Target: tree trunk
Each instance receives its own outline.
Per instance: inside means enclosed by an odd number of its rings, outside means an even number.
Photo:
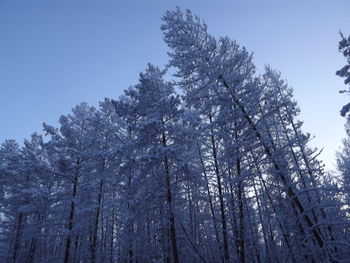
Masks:
[[[92,239],[91,250],[91,263],[95,263],[96,259],[96,251],[97,239],[98,227],[100,215],[100,208],[102,197],[103,185],[103,181],[102,179],[100,180],[98,196],[97,201],[97,206],[96,210],[94,226]]]
[[[244,234],[245,230],[244,213],[244,199],[243,201],[244,195],[244,188],[242,180],[240,159],[237,156],[236,161],[236,168],[238,179],[238,188],[237,197],[239,205],[238,204],[239,212],[239,243],[238,241],[239,249],[239,262],[241,263],[245,263],[245,239]]]
[[[176,233],[175,222],[175,217],[173,209],[173,200],[171,188],[170,177],[170,171],[169,162],[167,154],[165,154],[164,157],[164,163],[165,175],[167,192],[166,192],[168,207],[169,205],[169,211],[170,237],[172,246],[173,262],[175,263],[179,263],[179,259],[177,245]],[[165,147],[167,146],[165,134],[163,132],[162,136],[163,146]]]
[[[14,244],[14,249],[13,253],[12,258],[13,263],[15,263],[17,259],[17,255],[20,245],[20,235],[22,226],[23,216],[24,216],[22,212],[19,212],[16,224],[15,234],[16,232]]]
[[[66,239],[64,257],[64,263],[68,263],[69,261],[70,256],[71,240],[71,231],[73,228],[73,224],[75,209],[75,200],[77,192],[78,177],[79,169],[77,166],[75,177],[74,175],[73,181],[72,200],[70,206],[69,216],[67,229],[68,231],[68,235]],[[80,164],[80,160],[78,159],[76,163],[76,165],[79,165]]]
[[[213,128],[211,128],[211,135],[212,153],[214,161],[215,174],[216,176],[219,195],[220,210],[221,216],[222,230],[223,238],[224,256],[224,260],[225,262],[229,262],[228,242],[227,235],[227,224],[225,212],[225,206],[223,196],[220,171],[217,156],[217,152],[214,134]],[[211,114],[209,114],[209,119],[211,125],[212,123],[212,118]]]
[[[220,253],[222,252],[221,242],[220,240],[218,231],[217,226],[217,222],[214,209],[212,198],[209,185],[209,181],[207,173],[205,167],[201,152],[197,141],[197,147],[200,160],[203,171],[204,178],[205,180],[205,184],[207,192],[209,205],[213,223],[215,233],[216,241],[217,242]],[[221,261],[223,262],[224,260],[224,258],[222,254],[220,254]]]

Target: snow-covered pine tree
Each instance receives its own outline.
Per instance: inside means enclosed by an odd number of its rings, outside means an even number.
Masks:
[[[306,181],[311,182],[310,180],[293,176],[297,169],[293,169],[286,155],[287,149],[293,142],[289,140],[279,143],[281,132],[281,123],[267,123],[276,120],[276,112],[272,107],[266,112],[259,112],[263,89],[252,81],[252,74],[255,68],[251,62],[251,57],[244,48],[240,48],[236,43],[226,38],[221,38],[217,40],[208,33],[206,25],[188,11],[184,14],[178,9],[174,11],[168,11],[163,18],[162,28],[165,41],[171,49],[169,64],[177,69],[176,76],[180,78],[179,85],[185,91],[191,88],[199,93],[211,86],[216,87],[217,94],[224,89],[228,99],[232,105],[232,109],[237,108],[253,136],[247,137],[251,139],[250,144],[255,144],[264,152],[264,157],[268,162],[273,179],[280,187],[281,194],[284,198],[286,204],[294,214],[293,224],[297,226],[299,236],[302,241],[301,245],[306,248],[300,251],[299,256],[304,260],[315,261],[322,258],[326,261],[336,261],[337,252],[332,241],[332,236],[320,222],[320,215],[315,215],[312,208],[317,200],[305,198],[302,193],[306,192],[308,196],[312,190],[307,187],[299,187]],[[266,116],[272,115],[272,119]]]
[[[169,66],[177,70],[175,81],[166,81],[166,72],[150,64],[140,76],[139,83],[127,89],[118,100],[104,99],[98,110],[83,103],[75,107],[70,114],[60,117],[58,129],[44,124],[45,139],[36,134],[21,147],[14,141],[8,140],[0,147],[0,257],[7,262],[129,262],[296,262],[346,262],[349,255],[348,182],[350,167],[347,139],[338,160],[343,187],[324,173],[322,165],[317,159],[318,151],[307,146],[311,136],[302,132],[302,123],[297,118],[299,110],[292,91],[277,72],[267,67],[262,75],[256,74],[251,54],[227,37],[216,39],[207,32],[207,26],[189,11],[184,14],[178,9],[166,13],[163,20],[164,39],[171,49]],[[349,40],[343,37],[339,49],[348,57]],[[348,66],[337,74],[348,79]]]
[[[96,168],[91,166],[92,162],[91,150],[95,139],[91,122],[96,112],[95,108],[89,106],[84,102],[72,109],[72,114],[61,116],[59,120],[60,128],[56,129],[48,125],[44,125],[46,132],[51,135],[50,141],[46,143],[46,147],[51,158],[52,164],[51,170],[52,176],[59,178],[56,193],[59,204],[56,205],[56,212],[57,220],[61,221],[58,230],[64,238],[61,239],[62,244],[59,249],[63,251],[63,260],[65,263],[77,261],[81,259],[86,260],[87,255],[82,251],[86,251],[89,245],[86,236],[89,236],[89,227],[90,222],[89,217],[91,214],[92,194],[89,190],[91,185],[90,175]]]
[[[133,216],[146,220],[146,231],[154,230],[153,237],[148,234],[148,244],[157,247],[149,247],[147,251],[135,243],[146,242],[145,233],[135,233],[135,228],[142,229],[140,223],[134,217],[130,232],[134,235],[131,239],[133,252],[129,251],[128,260],[165,260],[173,262],[179,262],[183,256],[179,248],[179,233],[180,219],[179,214],[181,185],[184,181],[186,163],[183,143],[185,138],[181,138],[181,119],[184,112],[179,108],[180,102],[179,96],[175,94],[172,84],[163,80],[164,72],[149,64],[145,72],[140,74],[140,83],[126,90],[124,95],[115,103],[116,111],[126,114],[124,118],[130,123],[130,133],[135,134],[130,138],[134,140],[133,147],[137,147],[133,152],[131,169],[139,168],[138,172],[133,172],[131,180],[137,180],[139,192],[129,200],[131,206],[135,206]],[[143,217],[138,213],[145,211]],[[153,250],[153,255],[149,254]]]

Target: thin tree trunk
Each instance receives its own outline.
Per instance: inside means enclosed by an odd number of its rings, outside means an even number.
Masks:
[[[205,180],[205,184],[207,192],[209,205],[211,213],[213,223],[215,234],[216,240],[219,248],[220,254],[222,250],[222,249],[218,231],[217,226],[217,222],[214,209],[212,198],[210,191],[208,175],[207,175],[204,163],[201,152],[197,141],[197,147],[200,160],[203,171],[204,178]],[[224,258],[223,255],[219,255],[223,263],[224,262]]]
[[[94,227],[92,239],[91,250],[91,262],[94,263],[95,263],[96,259],[96,251],[97,239],[98,227],[100,215],[100,208],[102,197],[103,185],[103,181],[102,179],[100,180],[98,196],[97,201],[97,205],[95,217]]]
[[[13,263],[15,263],[17,259],[17,255],[20,245],[20,240],[19,242],[22,225],[23,217],[24,216],[22,212],[19,212],[16,224],[16,228],[15,231],[16,235],[15,236],[14,249],[13,253],[12,258]]]
[[[220,211],[221,215],[222,231],[223,237],[224,257],[225,262],[229,262],[228,242],[227,235],[227,224],[225,212],[225,208],[222,190],[221,181],[220,171],[217,156],[217,152],[213,128],[211,128],[211,135],[212,153],[214,160],[214,165],[215,173],[217,180],[217,184],[219,195]],[[212,124],[212,117],[210,113],[209,116],[210,124]]]
[[[265,245],[266,253],[266,260],[267,262],[271,262],[271,260],[269,248],[268,244],[266,227],[262,217],[261,204],[258,194],[257,187],[256,189],[256,184],[254,180],[252,180],[253,190],[254,188],[255,197],[257,204],[258,212],[261,225],[262,229],[262,233]]]
[[[244,188],[242,180],[240,159],[237,156],[236,161],[236,168],[238,179],[238,190],[237,197],[238,201],[239,217],[239,243],[238,241],[239,249],[239,262],[241,263],[245,263],[245,239],[244,234],[245,230],[244,213],[244,199],[243,201],[244,195]]]
[[[176,232],[175,223],[175,218],[173,208],[173,199],[171,190],[170,175],[170,171],[169,162],[167,154],[165,154],[164,157],[164,163],[165,175],[167,191],[166,193],[168,206],[169,206],[169,211],[170,237],[172,246],[172,250],[173,258],[174,263],[179,263],[179,258],[177,244]],[[165,147],[167,146],[165,134],[163,132],[162,136],[163,146]]]
[[[112,210],[112,214],[111,227],[110,232],[111,230],[110,237],[109,251],[110,257],[110,263],[112,263],[114,260],[114,250],[113,252],[114,248],[114,219],[115,209],[113,205]]]
[[[242,176],[240,153],[239,139],[236,120],[235,122],[234,120],[234,139],[237,146],[235,155],[236,167],[237,178],[238,182],[237,191],[238,206],[239,214],[239,230],[238,251],[239,251],[238,258],[240,263],[245,263],[245,230],[244,201],[245,196],[244,189],[244,179]],[[236,108],[236,105],[234,105],[234,108]]]
[[[27,260],[27,261],[25,262],[30,263],[34,262],[36,250],[37,245],[38,241],[38,239],[36,236],[32,238],[29,244]],[[37,217],[36,222],[39,226],[38,230],[40,233],[41,229],[40,228],[42,224],[42,217],[41,213],[38,213],[35,215],[36,219]]]
[[[76,199],[77,190],[78,178],[79,168],[77,167],[75,176],[74,176],[73,180],[72,199],[70,206],[69,216],[67,229],[68,231],[68,235],[66,239],[64,257],[64,263],[68,263],[69,261],[70,256],[71,240],[71,231],[73,228],[73,224],[75,209],[75,197]],[[80,164],[80,160],[78,159],[76,163],[76,165],[79,165]]]
[[[237,223],[238,219],[236,217],[236,209],[235,200],[238,198],[235,198],[235,194],[234,187],[232,183],[233,179],[234,180],[231,169],[232,168],[228,167],[228,174],[230,179],[229,184],[229,190],[231,198],[230,202],[231,206],[232,213],[231,222],[232,226],[232,230],[235,241],[235,245],[237,260],[239,259],[239,253],[240,255],[239,248],[239,238],[238,227]]]

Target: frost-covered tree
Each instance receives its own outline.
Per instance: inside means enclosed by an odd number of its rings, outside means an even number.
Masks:
[[[257,147],[263,152],[263,156],[267,161],[275,183],[280,187],[280,194],[285,200],[288,209],[294,213],[294,223],[298,232],[292,235],[298,235],[303,249],[299,254],[300,260],[317,260],[321,255],[328,260],[336,260],[337,256],[332,239],[332,235],[320,221],[322,217],[311,209],[319,200],[310,197],[314,191],[310,187],[312,180],[317,178],[316,174],[295,176],[294,173],[300,171],[299,167],[294,170],[286,155],[287,149],[294,142],[280,136],[282,131],[280,123],[268,123],[276,119],[275,108],[269,108],[267,112],[260,112],[260,105],[263,94],[263,85],[256,85],[252,78],[254,67],[251,62],[251,57],[244,48],[240,48],[236,43],[227,38],[221,38],[217,40],[208,33],[206,25],[188,11],[184,14],[178,9],[174,11],[168,11],[163,18],[164,22],[162,26],[165,41],[171,49],[170,56],[170,65],[177,69],[176,76],[180,78],[179,84],[185,91],[191,88],[205,94],[205,90],[214,85],[216,93],[225,92],[226,98],[232,106],[231,110],[236,108],[250,131],[251,136],[247,137],[250,144],[256,143]],[[229,261],[229,257],[225,257],[225,261]],[[239,260],[244,261],[245,255]]]
[[[19,211],[21,203],[20,200],[23,189],[22,185],[26,182],[25,178],[20,174],[20,150],[18,144],[12,140],[8,140],[3,143],[1,149],[1,185],[2,189],[1,204],[1,256],[9,261],[11,260],[15,262],[17,260],[20,243],[19,242],[22,228],[23,216],[23,212]]]
[[[91,154],[93,150],[93,145],[96,138],[92,132],[93,128],[91,122],[95,113],[95,109],[89,106],[84,102],[73,109],[71,114],[65,116],[61,116],[59,121],[60,125],[60,129],[55,129],[51,126],[45,125],[45,131],[51,135],[51,139],[46,145],[52,160],[52,172],[54,176],[61,177],[59,189],[57,193],[58,197],[61,201],[57,209],[63,209],[58,212],[63,224],[65,224],[62,234],[65,238],[64,245],[64,263],[72,262],[71,258],[77,261],[80,256],[85,256],[80,253],[81,246],[87,246],[87,240],[81,237],[86,235],[88,221],[87,219],[90,211],[88,207],[91,202],[92,195],[89,189],[91,186],[90,176],[96,168],[92,166]]]
[[[147,260],[169,260],[179,263],[181,252],[179,245],[179,218],[180,214],[178,210],[181,200],[180,196],[181,190],[180,186],[184,181],[186,166],[184,147],[185,138],[181,138],[181,122],[182,111],[179,107],[180,100],[171,83],[163,81],[164,72],[153,66],[149,65],[145,73],[140,74],[140,83],[128,89],[119,101],[115,101],[116,111],[123,115],[129,125],[130,138],[133,142],[131,147],[135,147],[128,165],[132,172],[129,181],[129,187],[136,183],[138,187],[136,195],[130,196],[128,201],[132,216],[130,224],[126,229],[134,236],[129,247],[128,260],[138,259],[142,261]],[[146,218],[146,227],[155,231],[156,240],[149,236],[147,241],[145,233],[134,233],[136,227],[140,229],[143,222],[137,222],[140,217],[139,211],[145,211],[150,218]],[[150,245],[149,250],[153,251],[153,255],[146,256],[150,251],[145,251],[134,242],[146,242]],[[157,245],[158,241],[161,246]]]
[[[348,113],[350,108],[350,103],[349,103],[342,107],[341,112],[342,117],[347,116],[345,127],[346,131],[346,138],[343,139],[343,146],[341,150],[337,154],[337,166],[340,176],[340,180],[342,185],[340,193],[341,193],[341,198],[338,199],[340,203],[344,204],[342,211],[346,213],[344,217],[349,225],[349,218],[348,213],[350,202],[350,137],[350,131],[349,129],[350,125],[350,121]],[[347,61],[347,64],[342,68],[336,72],[336,75],[345,78],[344,82],[345,86],[350,84],[350,35],[347,39],[341,32],[341,40],[339,43],[339,51],[343,54]],[[340,91],[340,93],[349,93],[349,89],[345,89]],[[345,232],[349,235],[349,226]],[[339,181],[337,185],[339,189]]]
[[[51,182],[47,172],[48,163],[43,145],[42,137],[34,133],[30,141],[25,141],[25,145],[21,148],[13,141],[4,142],[1,152],[2,165],[1,166],[2,183],[4,194],[1,204],[2,210],[2,226],[6,228],[1,230],[1,234],[3,239],[8,246],[6,250],[2,252],[2,258],[6,259],[11,262],[36,262],[45,249],[45,240],[44,236],[47,234],[45,224],[50,208],[49,190]]]
[[[167,72],[149,64],[136,85],[129,87],[119,99],[105,99],[97,109],[84,103],[77,105],[70,114],[61,116],[57,128],[44,123],[44,136],[35,134],[20,147],[15,141],[9,140],[2,144],[0,150],[0,259],[10,263],[29,262],[111,262],[131,263],[142,262],[241,262],[346,262],[349,257],[349,166],[348,139],[344,143],[344,149],[338,158],[342,186],[329,174],[324,172],[322,163],[318,161],[318,151],[308,146],[310,135],[302,132],[302,123],[297,118],[300,111],[290,88],[278,72],[267,66],[261,75],[257,75],[252,56],[246,49],[227,37],[215,38],[208,33],[206,24],[189,11],[184,13],[177,9],[165,13],[162,27],[165,42],[170,47],[168,72],[176,72],[173,81]],[[342,37],[340,48],[347,58],[349,40]],[[348,66],[337,73],[348,79]]]
[[[347,61],[347,64],[335,73],[340,77],[345,78],[344,82],[346,86],[350,84],[350,34],[347,38],[341,33],[340,32],[341,37],[341,41],[339,43],[339,48],[338,46],[339,51],[343,54]],[[349,112],[350,108],[350,103],[349,103],[344,106],[343,107],[340,112],[343,117]],[[347,89],[343,90],[341,90],[340,93],[349,93],[350,91]]]

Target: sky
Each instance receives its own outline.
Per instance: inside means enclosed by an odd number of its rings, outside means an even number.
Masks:
[[[74,106],[83,101],[95,106],[106,97],[111,98],[118,98],[127,87],[137,83],[139,74],[149,62],[162,68],[168,62],[167,51],[160,28],[161,18],[165,11],[176,8],[189,9],[203,19],[208,26],[208,31],[215,36],[227,36],[235,40],[254,54],[254,61],[259,72],[263,71],[264,65],[268,64],[281,72],[282,76],[294,90],[294,95],[301,109],[300,120],[304,121],[303,131],[314,135],[311,146],[324,149],[320,157],[329,169],[333,169],[335,162],[335,152],[341,148],[341,141],[345,136],[344,125],[346,120],[339,115],[340,108],[349,101],[350,97],[337,91],[345,88],[343,80],[335,75],[335,71],[341,68],[346,62],[344,57],[338,51],[339,29],[346,35],[350,35],[350,0],[323,1],[315,0],[216,0],[198,0],[168,1],[164,0],[92,1],[88,0],[32,1],[0,0],[0,143],[11,138],[17,140],[20,144],[34,132],[41,133],[43,121],[56,126],[60,115],[69,113]]]

